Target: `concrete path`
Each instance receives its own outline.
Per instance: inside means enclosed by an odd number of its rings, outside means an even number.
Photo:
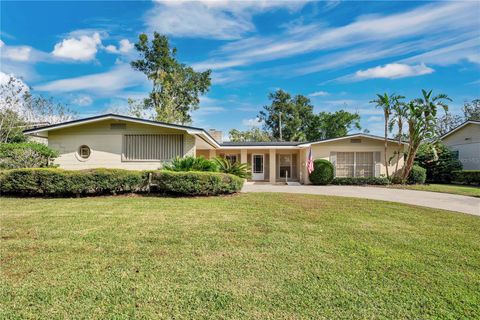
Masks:
[[[422,191],[408,190],[378,187],[350,186],[319,186],[307,185],[293,186],[281,185],[259,184],[248,182],[243,187],[242,192],[277,192],[324,195],[352,197],[363,198],[396,202],[460,212],[480,216],[480,198],[442,193]]]

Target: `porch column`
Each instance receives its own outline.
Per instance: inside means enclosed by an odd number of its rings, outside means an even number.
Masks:
[[[216,157],[216,150],[214,149],[210,149],[209,152],[209,159],[212,159]]]
[[[240,162],[242,163],[246,163],[248,162],[247,155],[247,151],[246,149],[242,149],[241,152]]]
[[[276,182],[276,150],[274,149],[270,149],[269,152],[269,180],[271,184],[275,184]]]

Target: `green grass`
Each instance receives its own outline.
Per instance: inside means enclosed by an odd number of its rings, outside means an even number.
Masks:
[[[394,188],[406,189],[435,192],[446,193],[462,195],[476,197],[480,197],[480,187],[468,186],[459,185],[443,184],[427,184],[423,185],[400,185],[388,186]]]
[[[195,318],[278,319],[398,318],[425,319],[429,318],[472,319],[480,315],[480,218],[463,214],[372,200],[288,194],[256,194],[206,198],[109,197],[74,199],[26,199],[0,198],[1,234],[0,319],[33,318],[39,319],[90,318],[104,319],[153,318],[191,319]]]

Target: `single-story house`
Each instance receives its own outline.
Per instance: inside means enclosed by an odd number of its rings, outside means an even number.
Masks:
[[[326,159],[334,163],[336,177],[367,177],[384,175],[386,170],[384,162],[384,138],[362,133],[337,138],[310,142],[223,142],[221,132],[212,130],[208,131],[201,128],[166,123],[114,114],[107,114],[26,130],[25,133],[32,136],[46,138],[50,147],[59,151],[60,155],[55,161],[61,168],[70,169],[107,168],[138,169],[158,169],[165,163],[178,156],[203,156],[210,159],[220,155],[231,160],[250,164],[252,169],[252,180],[274,183],[288,180],[308,184],[307,159],[310,148],[314,159]],[[397,141],[389,140],[387,157],[393,159],[389,165],[389,173],[394,172],[396,158],[393,153],[400,148]],[[403,156],[399,163],[399,168],[403,168]]]
[[[440,140],[453,152],[463,165],[463,170],[480,170],[480,121],[468,120],[441,137]]]

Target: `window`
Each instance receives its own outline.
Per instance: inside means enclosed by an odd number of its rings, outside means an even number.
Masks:
[[[353,177],[354,175],[354,152],[338,152],[337,154],[336,167],[336,176],[339,177]]]
[[[183,135],[179,134],[136,134],[132,135],[124,135],[124,160],[129,161],[137,160],[146,161],[156,161],[171,160],[178,156],[179,157],[183,156]]]
[[[253,155],[253,173],[263,173],[263,155]]]
[[[459,152],[458,150],[454,150],[453,152],[452,150],[452,154],[454,158],[454,159],[459,160]]]
[[[375,176],[375,169],[374,152],[336,152],[336,163],[335,168],[337,177],[371,177]]]
[[[84,159],[88,159],[90,157],[91,151],[89,147],[85,145],[83,145],[79,147],[78,153],[80,157]]]

